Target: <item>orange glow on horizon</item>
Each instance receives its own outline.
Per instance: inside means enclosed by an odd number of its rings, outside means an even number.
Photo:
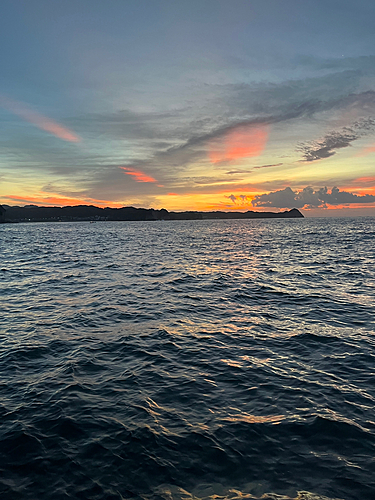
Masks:
[[[41,206],[67,206],[88,205],[86,204],[104,207],[117,208],[125,206],[121,203],[111,201],[88,198],[79,199],[77,198],[72,198],[61,196],[42,196],[44,195],[27,197],[12,195],[7,195],[4,199],[16,202],[28,204],[33,204]]]
[[[149,182],[153,183],[157,182],[157,180],[150,176],[139,170],[135,170],[125,167],[121,166],[120,168],[125,172],[125,174],[132,176],[135,180],[137,182]]]
[[[26,121],[32,124],[56,137],[69,142],[80,142],[82,139],[69,129],[34,111],[24,104],[4,96],[0,94],[0,106],[1,106],[14,114],[22,118]]]
[[[93,198],[84,196],[80,197],[73,197],[65,196],[54,193],[46,193],[42,191],[34,193],[30,196],[26,194],[17,195],[3,195],[0,204],[18,205],[22,206],[30,204],[41,206],[65,206],[92,205],[100,207],[120,208],[124,206],[130,206],[159,209],[164,208],[170,211],[197,211],[206,212],[210,211],[237,212],[253,211],[258,212],[278,212],[283,211],[287,208],[265,207],[255,207],[251,204],[255,196],[263,194],[264,190],[255,188],[250,191],[245,190],[235,191],[224,190],[212,193],[168,193],[156,195],[142,204],[142,198],[132,197],[120,202]],[[338,213],[342,210],[374,210],[375,202],[371,203],[355,203],[315,207],[310,209],[302,207],[304,212],[317,215],[327,213]],[[363,188],[363,193],[375,195],[375,187],[373,188]],[[361,191],[356,187],[358,193]]]
[[[332,205],[328,204],[324,207],[320,206],[320,207],[307,208],[303,207],[302,209],[308,211],[315,211],[319,210],[324,211],[332,211],[336,210],[353,209],[358,209],[375,208],[375,202],[373,203],[354,203],[348,204]]]
[[[192,192],[177,194],[179,193],[170,192],[156,196],[156,205],[171,211],[200,211],[204,212],[211,211],[236,211],[243,212],[249,210],[255,210],[251,203],[252,199],[257,195],[262,193],[255,190],[250,192],[236,191],[221,190],[213,193],[196,193]],[[235,194],[237,202],[233,203],[229,197]],[[263,209],[255,209],[258,211],[263,211]],[[245,199],[240,197],[245,195]]]
[[[243,158],[260,156],[263,151],[267,142],[269,130],[269,126],[265,125],[260,125],[256,126],[252,125],[250,126],[243,126],[227,132],[223,138],[212,140],[208,146],[208,157],[213,164],[225,161],[230,161]]]

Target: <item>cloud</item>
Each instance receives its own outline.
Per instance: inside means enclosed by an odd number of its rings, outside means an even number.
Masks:
[[[339,192],[339,188],[335,187],[332,188],[331,193],[329,193],[326,187],[321,189],[317,192],[319,197],[324,203],[332,205],[346,204],[361,203],[371,203],[375,202],[375,196],[368,194],[362,195],[358,195],[354,193],[343,191]]]
[[[226,172],[227,175],[241,174],[245,174],[250,173],[253,171],[251,170],[234,170]]]
[[[222,85],[223,98],[222,107],[222,114],[225,109],[236,111],[238,115],[272,115],[283,114],[289,110],[298,107],[307,103],[311,114],[322,111],[347,108],[354,105],[357,109],[375,105],[375,92],[371,90],[357,93],[362,75],[358,69],[345,71],[339,71],[326,75],[322,75],[301,79],[286,80],[280,83],[236,84]]]
[[[148,182],[155,183],[158,181],[157,180],[150,176],[139,170],[133,170],[127,167],[122,166],[118,168],[122,169],[125,173],[126,174],[132,176],[136,181],[137,182],[142,182],[140,183]]]
[[[32,124],[56,137],[69,142],[80,142],[81,138],[72,131],[65,127],[38,113],[34,111],[25,104],[14,100],[0,94],[0,106],[1,106],[14,114],[22,118],[26,121]]]
[[[283,165],[283,163],[279,163],[275,164],[272,164],[257,166],[254,167],[254,169],[261,169],[266,168],[275,167]]]
[[[359,76],[365,73],[368,75],[374,75],[375,71],[375,56],[342,57],[336,58],[327,58],[301,55],[297,55],[294,60],[295,64],[299,67],[311,68],[314,70],[335,70],[356,71]]]
[[[360,185],[364,185],[373,187],[375,184],[375,176],[366,176],[364,177],[360,177],[353,180],[356,184]]]
[[[189,182],[193,181],[196,188],[200,187],[198,177],[206,178],[208,165],[207,151],[218,145],[219,150],[213,167],[222,170],[221,159],[243,154],[258,155],[267,142],[260,137],[246,141],[246,136],[258,130],[268,130],[274,125],[314,119],[318,113],[328,111],[333,114],[353,107],[367,113],[375,107],[375,92],[365,92],[357,94],[348,94],[350,75],[343,73],[330,77],[285,82],[280,84],[248,85],[207,85],[206,92],[215,96],[206,95],[206,103],[199,107],[190,105],[164,113],[125,110],[107,114],[88,114],[76,119],[80,127],[88,130],[93,138],[93,147],[80,158],[75,159],[77,172],[92,166],[96,168],[87,188],[99,198],[102,191],[131,194],[135,191],[147,195],[154,182],[127,183],[120,179],[113,164],[121,165],[133,172],[139,171],[163,184],[173,191],[179,187],[194,188]],[[75,168],[68,158],[58,158],[59,152],[56,158],[44,160],[50,165],[57,161],[65,168]],[[246,174],[257,168],[268,168],[267,164],[247,170],[232,169],[232,173]],[[94,155],[100,146],[107,154]],[[341,88],[338,81],[346,84]],[[50,155],[50,149],[43,154]],[[200,172],[195,168],[200,164]],[[253,140],[255,148],[250,144]],[[282,165],[275,163],[274,167]]]
[[[253,189],[257,192],[273,191],[293,184],[279,178],[253,185],[248,184],[249,174],[263,168],[280,167],[279,156],[265,165],[258,159],[257,165],[242,169],[236,164],[226,168],[220,161],[210,164],[207,153],[210,147],[222,144],[221,158],[240,157],[243,153],[256,156],[266,144],[268,139],[251,139],[251,134],[258,130],[273,130],[272,138],[278,141],[289,125],[301,127],[301,138],[307,123],[318,126],[321,118],[326,122],[350,110],[350,120],[346,118],[340,124],[339,134],[358,136],[358,131],[344,131],[342,126],[360,116],[369,116],[375,109],[375,91],[353,93],[358,87],[359,76],[357,71],[341,71],[334,74],[279,83],[213,85],[209,84],[197,88],[198,107],[195,100],[184,101],[184,107],[169,108],[167,112],[136,110],[120,110],[113,113],[89,113],[68,120],[85,132],[85,144],[80,148],[64,148],[60,142],[49,143],[49,136],[41,134],[37,141],[30,137],[20,140],[19,136],[2,141],[2,149],[5,159],[3,168],[18,172],[28,180],[29,172],[34,171],[44,185],[53,175],[53,181],[66,191],[82,190],[89,197],[101,199],[124,200],[137,196],[143,201],[154,195],[158,183],[163,184],[167,191],[182,193],[213,192],[226,184],[226,192],[243,192],[246,179],[246,190]],[[349,138],[335,137],[311,152],[312,142],[303,144],[313,158],[339,151],[336,146],[346,147]],[[295,147],[290,142],[290,135],[285,134],[288,147]],[[331,179],[329,185],[341,183],[341,179]],[[311,181],[307,178],[304,186]],[[229,171],[225,178],[225,170]]]
[[[356,156],[360,157],[363,156],[367,156],[369,154],[375,153],[375,146],[371,146],[366,148],[365,148]]]
[[[247,202],[249,198],[247,195],[240,195],[236,196],[232,194],[233,195],[225,196],[225,197],[229,199],[234,203],[232,204],[239,204],[243,205],[248,203]]]
[[[280,190],[256,196],[252,201],[252,206],[257,207],[294,208],[302,208],[323,207],[327,205],[357,204],[366,203],[375,203],[375,196],[370,194],[360,195],[345,191],[340,191],[338,187],[333,187],[330,193],[326,187],[315,190],[309,186],[300,191],[293,191],[290,187]]]
[[[208,143],[208,156],[212,164],[213,163],[217,163],[236,160],[242,158],[259,156],[263,151],[266,145],[268,137],[268,126],[263,124],[264,125],[251,126],[240,126],[228,131],[218,140],[213,140]]]
[[[252,201],[252,205],[255,207],[274,207],[281,208],[292,207],[301,208],[305,205],[296,200],[296,194],[289,186],[287,188],[273,192],[256,196]]]
[[[276,124],[310,115],[316,111],[315,103],[306,102],[292,107],[279,114],[266,116],[258,116],[244,119],[236,118],[227,119],[230,123],[225,125],[214,126],[207,132],[208,126],[206,122],[203,130],[197,132],[194,127],[186,126],[185,133],[188,138],[172,146],[162,150],[157,150],[147,159],[130,162],[126,166],[131,169],[141,169],[146,170],[150,168],[159,172],[163,176],[176,178],[176,173],[181,171],[195,162],[206,160],[208,150],[213,164],[220,164],[220,162],[248,156],[258,156],[266,145],[270,125]]]
[[[344,127],[339,131],[332,131],[327,134],[320,140],[302,144],[297,147],[297,151],[301,152],[303,156],[302,161],[310,162],[330,157],[336,154],[336,150],[348,147],[354,141],[369,134],[374,128],[375,124],[375,120],[371,118],[366,118],[355,122],[350,126]]]
[[[369,112],[375,109],[375,91],[364,92],[337,97],[332,95],[327,101],[316,99],[307,98],[298,102],[283,102],[277,105],[271,105],[272,99],[268,96],[268,105],[259,110],[258,115],[246,117],[251,111],[243,102],[244,109],[238,110],[237,114],[233,111],[232,116],[222,117],[228,123],[215,126],[214,120],[206,121],[199,127],[199,119],[185,128],[186,139],[166,149],[157,151],[149,160],[141,161],[134,164],[173,166],[180,170],[192,162],[203,159],[208,149],[210,160],[215,164],[238,157],[255,156],[260,154],[266,143],[270,126],[304,118],[311,118],[318,113],[353,108],[360,114],[366,112],[368,118],[362,118],[349,127],[344,127],[338,132],[332,132],[320,141],[299,146],[306,157],[305,161],[331,156],[338,147],[346,147],[352,141],[369,133],[374,123],[368,116]],[[282,93],[281,88],[274,85],[271,94],[273,98]],[[291,90],[299,84],[303,88],[302,82],[296,82],[293,87],[290,83]],[[256,92],[252,97],[251,102],[258,96]],[[241,88],[237,91],[241,94]]]
[[[274,164],[269,164],[265,165],[255,166],[250,170],[235,170],[227,171],[226,173],[227,175],[242,174],[248,174],[253,172],[254,170],[259,169],[274,167],[282,166],[284,164],[282,163],[278,163]]]
[[[331,157],[336,154],[336,150],[350,146],[352,142],[358,139],[358,135],[350,133],[340,132],[329,132],[322,140],[300,145],[297,150],[303,153],[303,159],[300,161],[305,161],[309,162]]]

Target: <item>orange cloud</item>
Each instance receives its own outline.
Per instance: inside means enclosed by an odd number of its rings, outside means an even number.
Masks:
[[[375,153],[375,146],[371,146],[367,148],[366,148],[359,152],[356,156],[359,157],[367,156],[369,154]]]
[[[154,183],[158,181],[157,180],[141,171],[137,170],[129,169],[131,168],[124,167],[120,167],[125,173],[126,174],[132,176],[136,181],[137,182],[150,182]]]
[[[67,128],[34,111],[24,104],[11,99],[3,95],[0,95],[0,105],[4,108],[28,122],[49,133],[63,140],[70,142],[80,142],[81,138]]]
[[[353,191],[366,192],[363,194],[366,194],[375,195],[375,177],[373,176],[364,176],[366,177],[362,177],[352,180],[350,185],[347,185],[343,187],[344,190]]]
[[[242,158],[259,156],[263,151],[267,142],[269,130],[269,126],[265,125],[261,125],[243,126],[227,132],[223,138],[212,140],[208,146],[208,157],[212,163],[217,163],[225,161],[230,161]]]
[[[375,184],[375,176],[368,176],[364,177],[361,177],[356,179],[355,182],[367,183],[371,183]]]
[[[117,208],[123,206],[123,204],[105,200],[101,200],[90,198],[82,198],[82,199],[59,196],[51,195],[53,196],[38,196],[26,197],[13,195],[9,195],[3,198],[6,200],[14,201],[18,203],[30,204],[34,204],[44,206],[69,206],[86,205],[88,204],[97,206]]]

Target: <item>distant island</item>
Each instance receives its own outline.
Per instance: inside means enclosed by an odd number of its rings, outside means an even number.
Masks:
[[[304,218],[303,214],[296,208],[282,212],[257,212],[253,211],[241,212],[225,212],[221,211],[205,212],[196,211],[174,212],[170,212],[165,209],[160,210],[130,207],[114,208],[102,208],[90,205],[69,206],[61,207],[41,207],[34,205],[29,205],[22,207],[16,206],[0,205],[0,222],[48,222],[89,221],[147,221],[170,220],[196,220],[219,219],[248,219],[281,218]]]

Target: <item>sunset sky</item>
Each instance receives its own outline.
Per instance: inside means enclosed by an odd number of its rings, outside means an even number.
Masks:
[[[0,203],[7,205],[65,205],[130,206],[176,210],[279,210],[297,207],[306,215],[375,215],[375,2],[371,0],[173,0],[1,0],[0,13]]]

